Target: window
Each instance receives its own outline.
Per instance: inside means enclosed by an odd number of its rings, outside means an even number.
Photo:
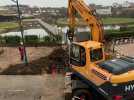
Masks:
[[[71,56],[70,60],[71,64],[78,66],[84,66],[86,63],[86,55],[85,57],[86,53],[85,55],[85,49],[82,47],[78,45],[73,44],[71,47]]]
[[[84,66],[86,63],[86,53],[84,48],[82,46],[80,50],[81,54],[80,52],[81,56],[80,58],[81,62],[81,66]]]
[[[80,60],[80,51],[79,53],[80,49],[79,46],[75,45],[73,47],[72,45],[72,49],[71,47],[72,51],[71,54],[72,52],[71,56],[73,59],[79,62]]]
[[[102,48],[98,48],[100,49],[91,49],[90,52],[90,58],[92,62],[98,61],[102,59],[103,59],[103,52]]]

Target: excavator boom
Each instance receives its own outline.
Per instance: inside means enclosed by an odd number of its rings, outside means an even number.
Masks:
[[[84,0],[69,0],[68,7],[69,24],[69,29],[70,27],[71,32],[75,32],[74,31],[76,25],[75,14],[77,11],[84,20],[90,28],[91,30],[91,37],[93,41],[102,42],[103,42],[103,29],[102,24],[100,19],[96,17],[96,14],[94,10],[93,10],[82,1]]]

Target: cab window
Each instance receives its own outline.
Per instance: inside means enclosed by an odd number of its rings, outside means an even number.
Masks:
[[[82,47],[78,45],[74,45],[74,43],[71,47],[71,56],[70,60],[71,64],[78,66],[84,66],[86,62],[86,58],[85,49]]]
[[[100,49],[91,49],[90,52],[90,56],[91,62],[95,62],[103,59],[103,52],[102,48],[98,48]]]

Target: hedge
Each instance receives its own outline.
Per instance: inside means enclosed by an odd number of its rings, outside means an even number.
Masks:
[[[37,35],[26,35],[25,38],[25,43],[27,44],[34,43],[38,43],[39,41],[39,39]]]
[[[51,37],[50,36],[47,36],[43,37],[43,42],[47,42],[45,43],[51,42]]]
[[[5,36],[4,39],[7,45],[8,44],[20,44],[21,38],[18,36]]]
[[[126,29],[128,30],[124,31],[118,30],[106,30],[104,33],[104,38],[106,41],[110,41],[110,40],[119,38],[124,37],[134,37],[134,30],[132,27],[131,30]],[[81,34],[91,34],[88,32],[81,32]]]
[[[116,32],[105,32],[105,35],[104,36],[106,40],[117,39],[115,38],[126,37],[134,37],[134,31],[120,31]]]
[[[46,36],[42,38],[44,40],[42,41],[41,42],[41,38],[40,38],[36,35],[27,35],[23,38],[25,39],[25,43],[27,44],[31,44],[46,43],[61,43],[62,41],[62,36],[58,35],[54,36]],[[3,43],[6,44],[4,43],[9,44],[20,44],[21,40],[22,42],[21,37],[17,36],[9,36],[1,37],[0,35],[0,41],[3,45]]]
[[[56,35],[55,38],[57,42],[61,42],[62,40],[62,36],[60,35]]]
[[[51,42],[49,43],[54,42],[58,43],[62,41],[62,37],[59,35],[55,35],[54,37],[52,36],[47,36],[43,37],[43,41],[46,43],[47,43]]]

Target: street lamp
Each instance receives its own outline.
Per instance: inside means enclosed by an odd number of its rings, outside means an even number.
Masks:
[[[17,7],[18,17],[18,22],[21,34],[22,38],[22,43],[24,50],[24,63],[27,64],[28,64],[28,60],[27,57],[25,44],[24,37],[24,31],[22,23],[22,13],[21,13],[18,0],[10,0],[13,1],[15,4],[16,2]]]

